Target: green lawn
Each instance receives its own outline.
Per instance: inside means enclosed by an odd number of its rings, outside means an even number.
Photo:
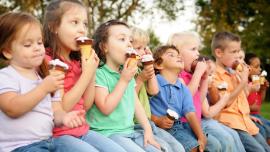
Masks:
[[[263,116],[269,120],[270,120],[270,102],[268,101],[264,102],[264,104],[262,106],[261,112],[262,116]]]

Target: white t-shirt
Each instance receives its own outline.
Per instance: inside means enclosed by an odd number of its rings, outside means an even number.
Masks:
[[[5,151],[11,151],[19,147],[27,145],[46,139],[50,138],[52,136],[53,120],[53,115],[51,105],[51,97],[49,94],[41,100],[31,111],[18,118],[14,119],[9,117],[3,113],[0,108],[0,152]],[[42,79],[38,80],[31,80],[24,77],[17,72],[11,65],[0,70],[0,94],[8,92],[15,92],[19,94],[24,94],[30,91],[36,87],[36,86],[42,82]]]

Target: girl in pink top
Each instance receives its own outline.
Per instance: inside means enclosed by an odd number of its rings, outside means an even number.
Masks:
[[[86,111],[93,105],[95,90],[94,86],[95,80],[95,71],[100,61],[93,50],[90,56],[81,55],[76,40],[80,37],[84,37],[87,35],[88,27],[88,20],[86,8],[84,6],[79,0],[58,0],[50,3],[47,7],[44,20],[45,45],[47,48],[47,59],[49,60],[58,58],[69,66],[69,67],[65,75],[64,84],[64,94],[62,100],[62,106],[65,111],[73,111],[82,110]],[[108,138],[100,134],[89,129],[89,125],[85,122],[79,127],[74,128],[60,127],[54,128],[54,136],[70,135],[81,139],[81,144],[77,146],[92,146],[96,148],[96,150],[103,151],[123,151],[125,150]]]

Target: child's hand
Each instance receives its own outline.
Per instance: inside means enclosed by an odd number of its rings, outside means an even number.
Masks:
[[[199,61],[196,66],[194,74],[195,73],[199,73],[201,78],[207,71],[208,66],[205,61]]]
[[[263,123],[259,118],[252,116],[250,116],[251,120],[260,124],[263,125]]]
[[[160,116],[162,117],[158,117],[158,119],[157,126],[163,129],[168,129],[172,128],[172,127],[174,123],[174,121],[170,119],[166,116]]]
[[[85,59],[83,56],[81,57],[82,71],[83,72],[89,73],[90,71],[91,70],[96,69],[98,67],[100,59],[99,61],[99,59],[94,50],[93,50],[91,55],[90,55],[89,59]]]
[[[129,59],[127,59],[125,63],[122,72],[121,70],[121,75],[120,79],[121,79],[128,83],[135,75],[138,69],[138,67],[136,66],[129,66],[129,67],[127,66],[129,61]]]
[[[198,139],[199,149],[200,152],[203,152],[205,148],[207,143],[207,139],[205,135],[203,137]]]
[[[243,71],[242,72],[238,72],[237,70],[237,72],[241,79],[243,83],[247,84],[248,83],[249,69],[247,65],[243,64],[242,63]]]
[[[153,135],[152,131],[145,131],[144,134],[144,146],[148,146],[146,145],[150,144],[159,149],[160,151],[161,148],[159,144],[157,142],[153,137]]]
[[[222,95],[221,93],[220,96],[221,97],[220,100],[222,102],[226,102],[227,103],[228,102],[230,98],[230,94],[226,92],[226,93]]]
[[[268,80],[265,79],[265,83],[262,85],[261,86],[261,90],[267,90],[265,89],[269,88],[269,84]]]
[[[71,128],[75,128],[80,126],[84,124],[85,124],[85,111],[83,110],[79,110],[81,111],[72,111],[68,113],[66,113],[63,119],[63,125],[66,127]]]
[[[56,91],[56,90],[64,88],[64,82],[65,74],[63,72],[57,71],[52,72],[50,75],[49,75],[45,77],[41,84],[43,86],[43,90],[44,90],[48,93]]]
[[[143,82],[144,82],[154,77],[155,76],[155,72],[154,69],[153,64],[148,65],[144,66],[143,70],[142,71],[138,76]]]
[[[250,83],[251,84],[248,84],[249,91],[252,92],[256,92],[260,90],[261,85],[258,83],[254,84]]]
[[[152,56],[152,52],[149,47],[146,47],[145,50],[145,54],[151,54]]]

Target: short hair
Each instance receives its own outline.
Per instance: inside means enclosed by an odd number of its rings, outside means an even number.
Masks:
[[[176,52],[180,53],[179,51],[175,46],[171,45],[164,45],[160,46],[154,50],[153,56],[154,60],[154,64],[159,65],[163,62],[163,59],[161,58],[163,54],[165,54],[168,49],[172,49],[178,51]],[[156,74],[160,72],[159,71],[158,69],[155,69],[155,72]]]
[[[218,49],[224,50],[227,46],[227,42],[231,42],[233,41],[237,42],[241,42],[241,40],[239,36],[230,32],[224,31],[226,32],[219,32],[215,34],[212,40],[211,46],[212,54],[213,55],[215,56],[215,50]]]
[[[141,41],[146,43],[147,45],[150,41],[150,40],[149,36],[147,32],[141,29],[136,27],[132,27],[131,29],[132,33],[132,37],[133,41]]]
[[[178,47],[176,48],[181,49],[183,45],[187,43],[190,39],[190,38],[194,39],[199,42],[200,46],[201,45],[201,41],[198,34],[191,32],[180,32],[176,33],[173,33],[173,34],[169,36],[169,38],[167,42],[168,45],[172,45]]]

